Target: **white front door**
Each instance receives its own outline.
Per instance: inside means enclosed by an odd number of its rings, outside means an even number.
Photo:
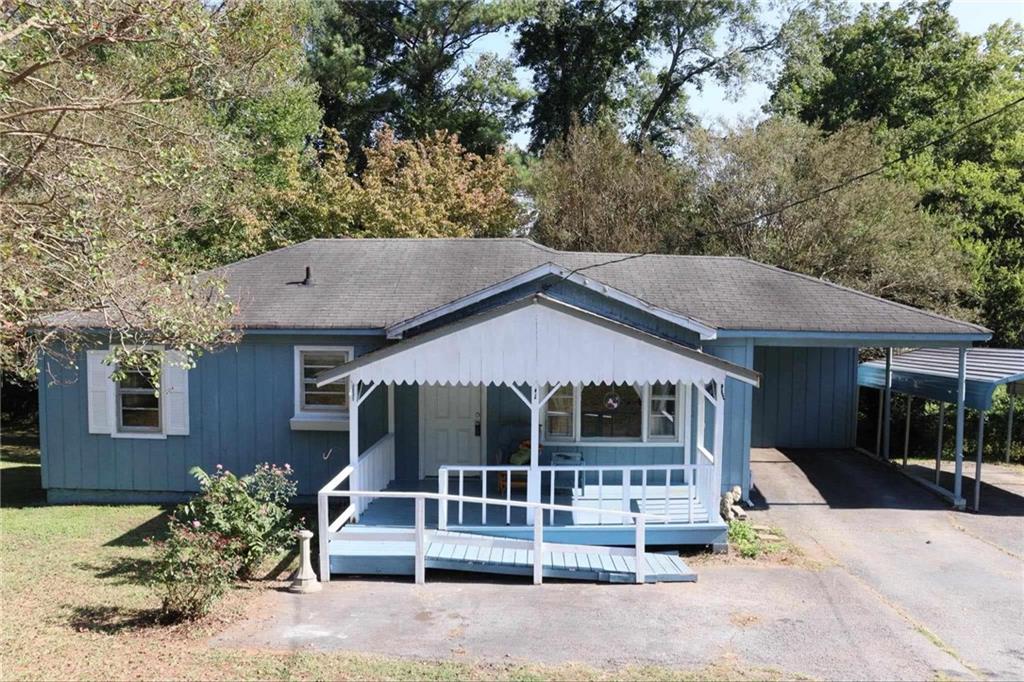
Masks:
[[[419,430],[420,478],[437,475],[438,467],[442,465],[479,465],[483,463],[483,388],[479,386],[459,386],[419,385]]]

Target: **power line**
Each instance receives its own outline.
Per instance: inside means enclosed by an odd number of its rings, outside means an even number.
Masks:
[[[849,185],[876,174],[896,164],[901,163],[927,149],[944,143],[962,132],[993,118],[1024,102],[1024,95],[983,116],[973,120],[945,134],[903,152],[897,157],[821,190],[813,194],[787,203],[773,209],[727,226],[727,228],[739,227],[777,215],[788,209],[804,204],[841,189]],[[586,270],[631,260],[653,254],[655,252],[643,252],[575,268],[558,281],[563,281],[575,274]]]

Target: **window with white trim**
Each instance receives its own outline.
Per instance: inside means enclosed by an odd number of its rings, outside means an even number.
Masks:
[[[549,399],[546,406],[546,428],[545,432],[548,437],[554,439],[572,439],[574,435],[575,414],[574,409],[574,386],[567,385],[559,388]]]
[[[160,433],[162,429],[161,418],[161,403],[158,390],[159,374],[154,374],[150,368],[125,368],[123,378],[115,385],[117,430],[122,433]]]
[[[678,434],[677,385],[658,382],[650,386],[649,391],[648,436],[649,440],[676,440]]]
[[[333,348],[332,349],[314,350],[308,349],[298,350],[301,384],[300,388],[299,411],[318,413],[323,412],[340,413],[348,410],[347,395],[347,381],[343,380],[331,383],[317,388],[315,377],[320,373],[346,363],[351,359],[351,349]]]
[[[592,439],[629,439],[640,440],[643,425],[642,412],[642,398],[636,387],[626,384],[599,384],[583,386],[580,392],[580,436],[581,440]]]
[[[601,384],[581,386],[562,386],[551,396],[545,407],[544,436],[546,440],[572,442],[600,441],[677,442],[680,436],[680,404],[679,387],[675,384],[658,382],[654,384],[641,386],[626,384]]]

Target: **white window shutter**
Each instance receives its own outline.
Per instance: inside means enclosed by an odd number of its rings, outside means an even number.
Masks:
[[[114,389],[114,384],[109,377],[113,371],[113,367],[102,362],[108,356],[108,350],[90,350],[86,352],[87,368],[86,376],[87,382],[88,432],[95,434],[111,434],[113,430],[112,396]]]
[[[163,405],[164,432],[168,435],[189,435],[189,414],[188,371],[183,365],[186,357],[178,351],[166,351],[160,385],[160,394]]]

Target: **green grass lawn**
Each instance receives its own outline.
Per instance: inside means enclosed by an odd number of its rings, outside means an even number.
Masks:
[[[611,670],[572,665],[550,667],[478,663],[458,658],[428,661],[341,654],[221,650],[208,646],[209,637],[259,605],[262,591],[283,585],[269,579],[237,588],[202,622],[168,627],[155,624],[158,599],[143,583],[152,556],[143,539],[163,532],[167,511],[157,506],[45,506],[41,490],[38,445],[30,429],[4,428],[0,461],[0,679],[445,679],[553,679],[576,680],[635,679],[763,679],[780,677],[773,671],[747,669],[729,661],[695,672],[648,667]]]

